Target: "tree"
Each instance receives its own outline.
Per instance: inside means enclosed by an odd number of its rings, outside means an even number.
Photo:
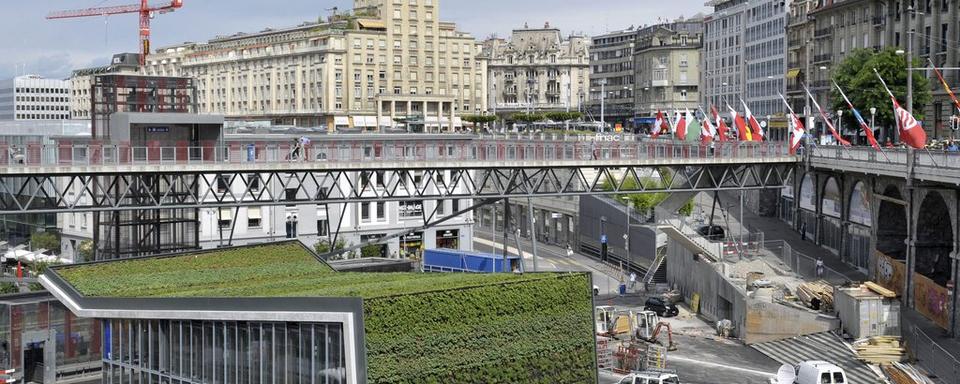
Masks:
[[[875,121],[877,126],[895,127],[896,123],[890,98],[874,72],[874,67],[884,79],[902,106],[906,108],[907,65],[904,57],[897,54],[894,48],[888,48],[877,53],[870,49],[855,49],[833,70],[833,80],[842,87],[852,103],[869,123],[871,107],[876,108],[877,112]],[[913,73],[913,106],[923,106],[929,104],[932,99],[930,84],[927,78],[919,73]],[[849,108],[837,89],[831,84],[831,111],[843,110],[847,112]],[[856,119],[851,113],[844,113],[844,126],[858,126]],[[914,108],[914,114],[917,119],[922,121],[924,116],[923,108]],[[919,68],[923,66],[919,59],[914,59],[914,68]]]
[[[19,289],[15,284],[8,282],[2,282],[4,283],[0,283],[0,295],[19,293]]]
[[[546,119],[543,114],[535,113],[515,113],[510,116],[510,120],[517,122],[528,123],[532,123]]]
[[[375,258],[385,256],[381,254],[382,246],[377,244],[371,244],[361,248],[361,258]]]
[[[94,255],[94,251],[93,242],[90,240],[85,240],[80,242],[78,246],[76,251],[80,261],[89,261],[93,259]]]
[[[497,120],[497,116],[493,115],[464,115],[462,118],[464,121],[472,123],[474,126],[481,125],[487,125]]]
[[[331,250],[330,241],[325,239],[320,241],[314,245],[314,249],[316,253],[322,256],[336,250],[341,250],[347,247],[346,243],[344,239],[338,239],[335,244],[335,246]],[[329,260],[338,260],[343,258],[343,254],[330,255]]]
[[[36,232],[31,235],[31,242],[34,249],[47,249],[54,253],[59,253],[60,243],[59,235],[53,232]]]
[[[576,120],[582,118],[582,113],[578,112],[549,112],[545,114],[546,118],[553,121],[563,121]]]

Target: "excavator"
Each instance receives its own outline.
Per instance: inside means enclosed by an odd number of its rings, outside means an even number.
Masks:
[[[633,321],[635,328],[635,338],[656,344],[664,344],[658,339],[664,328],[668,339],[668,343],[666,346],[669,351],[673,351],[677,350],[677,346],[672,338],[672,329],[669,323],[661,321],[656,313],[652,311],[642,311],[635,313]]]

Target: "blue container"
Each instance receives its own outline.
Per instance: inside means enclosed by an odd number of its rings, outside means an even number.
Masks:
[[[619,293],[621,296],[626,294],[627,287],[626,284],[622,283],[619,286]]]
[[[502,255],[498,255],[464,251],[443,249],[429,249],[424,251],[423,264],[424,271],[433,272],[455,272],[488,273],[505,272],[504,264]],[[518,256],[507,256],[507,266],[506,271],[518,270],[522,272],[522,265]]]

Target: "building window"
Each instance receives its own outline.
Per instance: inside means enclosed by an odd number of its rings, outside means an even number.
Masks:
[[[361,221],[365,222],[369,222],[370,220],[370,210],[369,203],[360,203],[361,217]]]
[[[230,177],[227,175],[218,175],[217,178],[217,192],[222,194],[226,192],[229,188],[230,182]]]
[[[262,215],[260,207],[250,207],[247,212],[248,220],[248,225],[247,223],[248,228],[261,228]]]
[[[317,231],[318,231],[317,235],[320,236],[328,236],[329,234],[329,222],[328,220],[324,218],[325,219],[318,219],[317,222]]]
[[[218,225],[220,229],[229,228],[231,227],[233,218],[233,212],[231,208],[220,208],[218,218]]]

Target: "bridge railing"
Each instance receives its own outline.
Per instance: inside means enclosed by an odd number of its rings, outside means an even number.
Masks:
[[[377,140],[346,142],[314,142],[303,147],[292,144],[232,141],[221,145],[185,146],[136,146],[107,144],[13,145],[0,142],[0,166],[54,166],[141,165],[285,163],[292,162],[325,163],[329,162],[352,163],[375,161],[411,161],[426,162],[449,161],[571,161],[610,160],[763,158],[788,156],[786,148],[782,143],[752,143],[736,142],[718,143],[708,146],[696,143],[665,140],[585,141],[495,139],[491,137],[480,140],[446,140],[419,141]]]
[[[847,148],[836,146],[819,146],[808,149],[812,157],[822,159],[847,160],[906,166],[911,155],[906,148],[885,148],[880,151],[869,147]],[[960,169],[960,152],[952,152],[940,150],[914,150],[912,155],[916,166],[950,169]]]

